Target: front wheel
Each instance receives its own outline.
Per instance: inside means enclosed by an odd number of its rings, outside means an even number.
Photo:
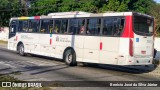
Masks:
[[[19,55],[24,56],[25,55],[24,50],[24,45],[22,44],[21,43],[18,47],[18,51]]]
[[[76,56],[75,52],[71,49],[69,49],[65,51],[64,56],[64,60],[67,65],[72,66],[76,66],[77,64],[76,60]]]

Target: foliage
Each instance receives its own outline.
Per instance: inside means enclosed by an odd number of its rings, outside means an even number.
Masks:
[[[35,12],[33,12],[33,15],[45,15],[48,14],[49,12],[57,12],[58,11],[59,4],[61,3],[61,0],[38,0],[37,2],[34,3],[33,9],[34,7],[40,7],[35,9],[35,10],[32,11],[35,11]],[[32,10],[32,9],[31,10]]]
[[[154,4],[154,1],[152,0],[138,0],[137,2],[133,3],[133,7],[135,11],[139,12],[139,11],[143,13],[149,13],[149,11],[151,8],[152,4]],[[133,0],[135,1],[137,0]]]
[[[19,12],[19,9],[20,5],[18,3],[20,2],[17,0],[0,0],[1,4],[0,2],[0,26],[8,26],[9,22],[9,20],[12,16],[13,17],[21,16],[22,14],[23,13]]]
[[[150,10],[150,14],[154,16],[155,17],[156,25],[156,29],[155,27],[156,31],[155,29],[157,36],[160,36],[160,4],[157,4],[152,6],[152,10]]]

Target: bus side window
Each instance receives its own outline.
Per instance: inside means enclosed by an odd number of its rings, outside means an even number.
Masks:
[[[49,33],[51,34],[53,31],[53,20],[50,20],[49,25]]]
[[[28,21],[26,20],[22,20],[22,32],[28,32]]]
[[[120,18],[122,17],[117,17],[115,18],[114,19],[114,29],[113,30],[114,36],[120,36],[123,30],[124,24],[124,19]]]
[[[23,22],[21,21],[19,21],[18,30],[18,32],[22,32],[22,28]]]
[[[84,34],[85,30],[85,19],[78,19],[78,27],[77,34]]]
[[[78,27],[78,23],[77,19],[70,19],[70,24],[68,34],[76,34],[77,29]]]
[[[104,19],[103,28],[102,35],[115,36],[120,36],[123,30],[124,26],[124,19],[121,17],[105,17]]]
[[[113,21],[112,17],[108,17],[104,18],[103,28],[102,35],[106,35],[111,36],[112,34],[113,25]]]
[[[61,20],[55,20],[54,25],[54,31],[53,29],[54,33],[58,34],[60,32],[61,24]]]
[[[68,20],[67,19],[63,19],[61,22],[61,32],[59,33],[66,34],[67,32]]]
[[[100,34],[101,20],[100,18],[90,18],[92,19],[88,19],[87,22],[87,29],[86,34],[91,35],[99,35]]]
[[[30,20],[29,23],[29,30],[27,31],[32,32],[38,32],[39,28],[40,21],[35,19],[36,20]]]
[[[50,27],[50,20],[49,20],[43,19],[45,20],[41,20],[41,24],[40,33],[50,33],[50,29],[49,31]]]

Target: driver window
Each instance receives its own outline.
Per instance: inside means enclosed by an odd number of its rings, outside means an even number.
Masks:
[[[16,33],[16,21],[12,21],[10,25],[10,33]]]

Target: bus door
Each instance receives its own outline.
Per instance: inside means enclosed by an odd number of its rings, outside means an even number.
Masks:
[[[134,53],[133,53],[135,57],[141,58],[144,57],[152,57],[153,53],[153,19],[142,16],[134,16],[134,41],[133,43],[134,47],[133,51],[134,49]],[[135,62],[140,63],[150,63],[149,61],[145,62],[142,62],[147,60],[139,60],[138,62],[138,60]]]
[[[8,42],[9,48],[13,48],[11,49],[16,48],[16,38],[17,40],[16,36],[17,26],[18,25],[16,20],[12,20],[14,21],[11,21],[9,31],[9,37]]]

